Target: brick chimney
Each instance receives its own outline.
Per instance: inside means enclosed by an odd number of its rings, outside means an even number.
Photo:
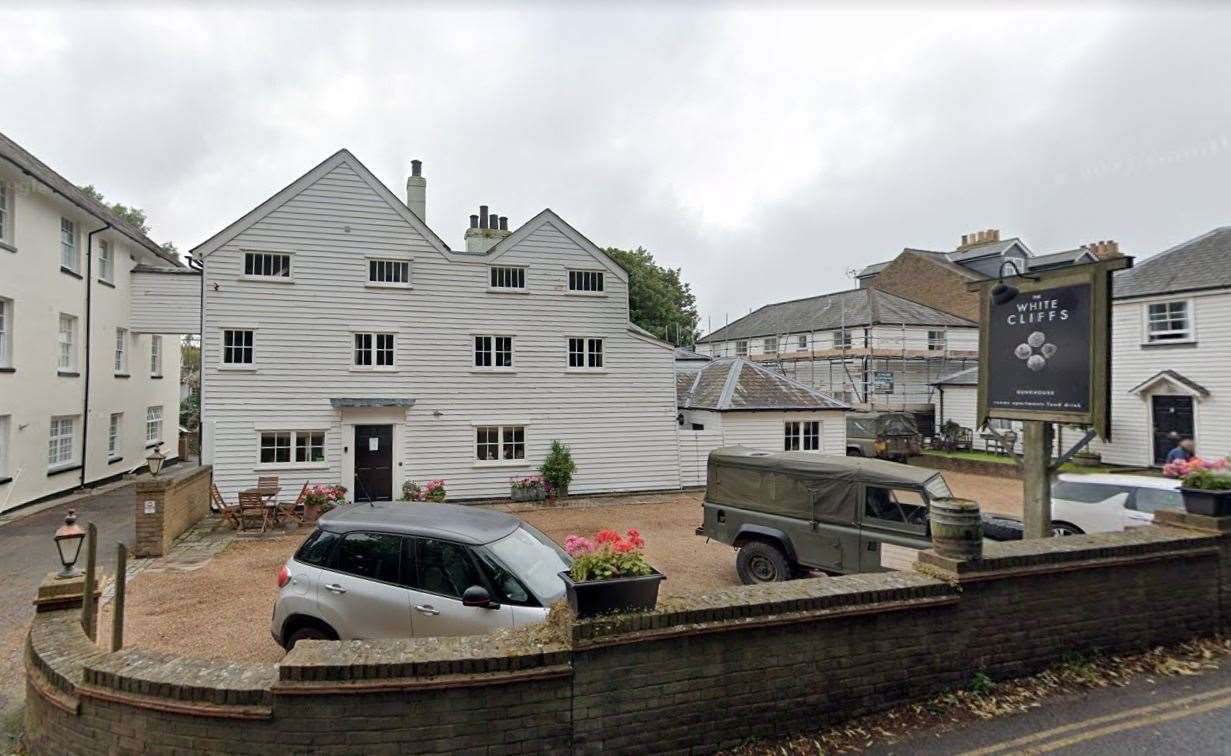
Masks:
[[[426,180],[421,174],[422,162],[416,159],[411,161],[411,175],[407,178],[406,188],[407,198],[406,202],[408,207],[420,220],[425,222],[426,188]]]
[[[1000,229],[986,229],[962,235],[960,244],[957,248],[958,251],[971,247],[994,242],[1000,241]]]
[[[1122,256],[1116,241],[1112,240],[1102,240],[1082,245],[1082,248],[1101,260],[1109,259]]]
[[[470,216],[470,224],[465,234],[465,240],[467,252],[474,253],[484,253],[510,235],[507,218],[490,212],[487,205],[480,205],[479,214]]]

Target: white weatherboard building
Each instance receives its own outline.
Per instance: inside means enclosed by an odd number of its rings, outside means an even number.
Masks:
[[[415,161],[405,204],[344,149],[193,250],[205,268],[202,376],[203,459],[214,464],[216,482],[227,497],[255,484],[258,475],[278,474],[287,496],[303,482],[342,483],[360,500],[398,498],[403,482],[444,478],[451,499],[508,496],[511,479],[535,472],[555,438],[569,445],[577,465],[573,493],[679,488],[673,348],[629,323],[627,273],[550,209],[514,230],[484,206],[470,221],[464,252],[450,249],[424,222],[425,184]]]
[[[161,443],[168,457],[176,456],[180,367],[179,332],[150,329],[132,320],[133,303],[148,294],[149,280],[133,270],[168,271],[158,278],[193,280],[173,273],[185,270],[176,258],[4,135],[0,135],[0,512],[142,467],[151,447]]]

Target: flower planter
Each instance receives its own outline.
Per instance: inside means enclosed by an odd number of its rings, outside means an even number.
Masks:
[[[311,504],[305,503],[303,513],[303,523],[314,523],[319,519],[322,514],[322,507],[317,504]]]
[[[1218,517],[1231,516],[1231,490],[1211,490],[1197,489],[1185,487],[1181,488],[1185,509],[1188,513],[1207,516]]]
[[[614,612],[652,611],[656,605],[660,581],[666,579],[664,575],[656,571],[650,575],[607,579],[577,583],[573,581],[568,570],[558,573],[565,584],[567,602],[576,616],[581,618]]]
[[[511,488],[511,500],[515,502],[542,501],[547,498],[546,489],[540,485],[539,486],[519,487],[515,486]]]

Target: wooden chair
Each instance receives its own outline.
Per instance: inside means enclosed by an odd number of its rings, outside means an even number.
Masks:
[[[240,530],[248,529],[251,522],[255,528],[255,523],[259,520],[261,532],[265,532],[269,522],[269,514],[272,508],[266,506],[264,495],[257,490],[239,492],[239,516]]]
[[[300,524],[303,524],[303,507],[306,494],[310,484],[305,481],[297,497],[293,503],[278,503],[275,508],[278,517],[293,519]]]
[[[239,515],[239,506],[227,503],[220,493],[215,484],[211,483],[210,500],[210,508],[213,513],[217,515],[225,522],[238,530],[241,526]]]
[[[276,503],[276,497],[280,490],[279,477],[275,476],[259,476],[257,485],[256,487],[267,500],[273,499]]]

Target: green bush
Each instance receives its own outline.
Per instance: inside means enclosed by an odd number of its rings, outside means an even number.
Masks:
[[[551,450],[538,470],[555,491],[567,490],[576,468],[569,447],[556,440],[552,440]]]
[[[1201,469],[1189,473],[1182,479],[1182,485],[1187,488],[1214,491],[1220,491],[1231,490],[1231,475],[1224,471]]]

